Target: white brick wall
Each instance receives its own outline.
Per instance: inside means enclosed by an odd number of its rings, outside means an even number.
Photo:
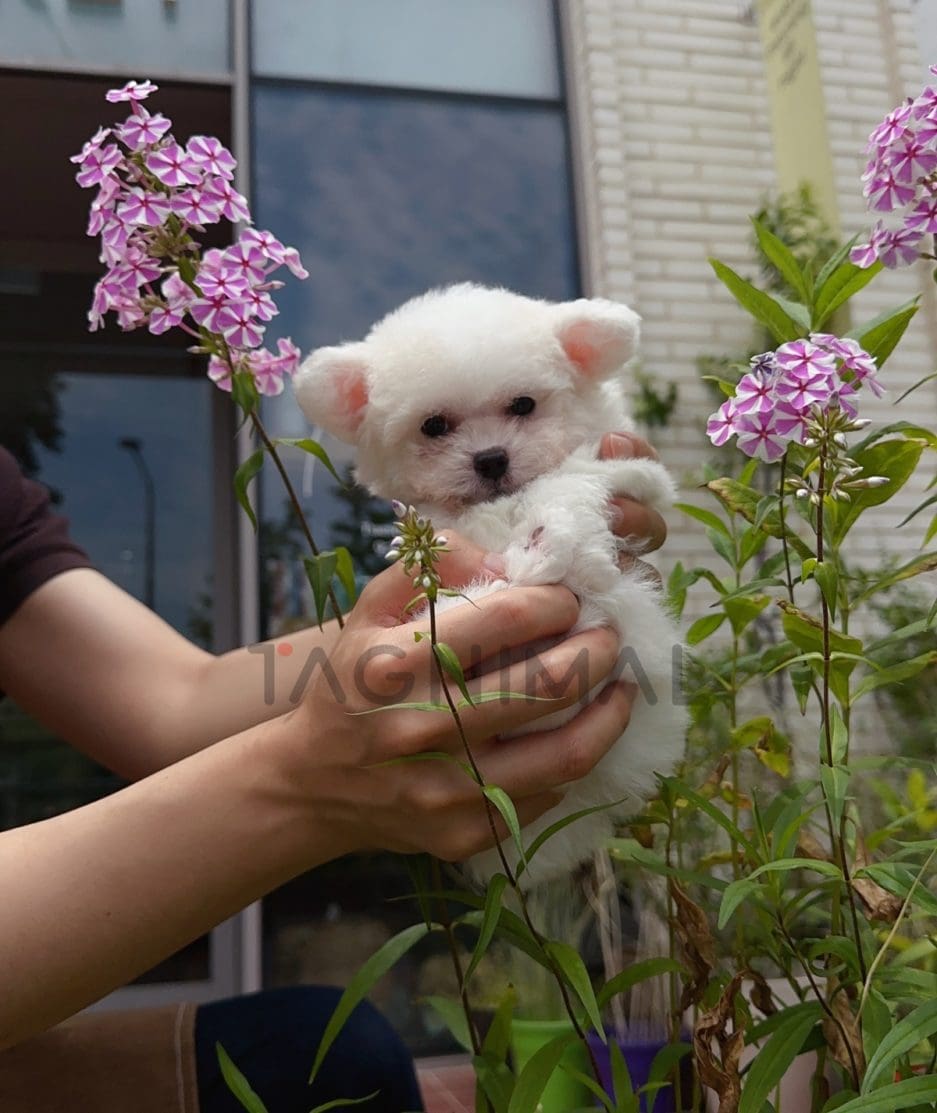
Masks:
[[[648,374],[680,384],[680,408],[671,427],[653,435],[664,459],[680,477],[684,496],[691,499],[710,451],[702,431],[713,400],[699,380],[694,359],[701,354],[739,354],[749,347],[752,326],[712,273],[706,257],[713,255],[754,278],[748,217],[776,187],[759,30],[741,0],[566,0],[563,9],[586,291],[629,302],[643,317],[642,367]],[[918,92],[922,67],[907,0],[813,0],[842,231],[848,236],[869,225],[859,183],[866,137],[877,122],[903,96]],[[937,300],[928,269],[883,275],[856,308],[861,319],[922,292],[924,304],[902,345],[883,372],[890,395],[877,404],[864,399],[863,414],[885,422],[901,417],[937,424],[937,384],[925,386],[898,412],[890,404],[908,385],[937,368]],[[853,556],[875,563],[886,553],[914,553],[922,532],[894,527],[920,498],[926,475],[888,510],[873,519],[854,537]],[[675,512],[661,566],[714,559],[697,527]]]

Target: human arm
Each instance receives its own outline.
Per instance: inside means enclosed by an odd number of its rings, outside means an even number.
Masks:
[[[321,669],[296,709],[211,746],[99,802],[0,836],[0,868],[5,880],[6,913],[0,918],[0,1047],[9,1045],[54,1023],[140,973],[252,900],[308,868],[350,851],[382,847],[404,851],[428,850],[450,860],[468,856],[493,841],[480,792],[453,761],[394,762],[396,758],[419,752],[462,752],[448,714],[397,709],[373,710],[385,699],[395,702],[400,672],[412,678],[411,701],[432,697],[430,646],[412,637],[419,624],[399,625],[400,612],[413,588],[396,566],[379,576],[363,595],[331,655],[337,691]],[[614,683],[606,700],[597,700],[564,727],[497,744],[493,737],[574,702],[580,692],[571,689],[551,701],[492,701],[465,713],[466,730],[485,776],[512,794],[523,823],[555,804],[557,787],[587,772],[616,740],[628,718],[633,692]],[[566,632],[579,611],[568,590],[547,587],[503,591],[439,615],[439,635],[468,661],[475,645],[485,655]],[[610,679],[618,648],[610,631],[593,630],[568,639],[541,654],[540,695],[549,678],[566,677],[572,660],[585,653],[587,685]],[[501,676],[478,677],[469,683],[476,695],[496,685],[524,692],[531,677],[521,662]]]

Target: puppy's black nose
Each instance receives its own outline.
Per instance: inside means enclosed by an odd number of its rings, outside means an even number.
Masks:
[[[499,480],[508,470],[509,458],[507,451],[501,447],[493,447],[477,452],[473,458],[473,466],[478,475],[487,480]]]

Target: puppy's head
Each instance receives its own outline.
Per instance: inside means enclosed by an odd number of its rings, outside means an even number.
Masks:
[[[628,307],[596,298],[553,305],[500,290],[466,284],[435,291],[413,299],[375,325],[364,341],[315,350],[305,361],[295,379],[296,400],[309,420],[358,448],[357,477],[376,494],[457,512],[470,505],[510,494],[555,466],[575,448],[622,424],[624,417],[616,375],[635,351],[639,319]]]

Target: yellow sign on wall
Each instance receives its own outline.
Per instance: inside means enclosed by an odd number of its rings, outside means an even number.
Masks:
[[[816,35],[810,0],[758,0],[757,10],[764,55],[779,191],[791,193],[807,182],[819,208],[835,235],[839,236],[839,217],[832,156],[829,144]]]

